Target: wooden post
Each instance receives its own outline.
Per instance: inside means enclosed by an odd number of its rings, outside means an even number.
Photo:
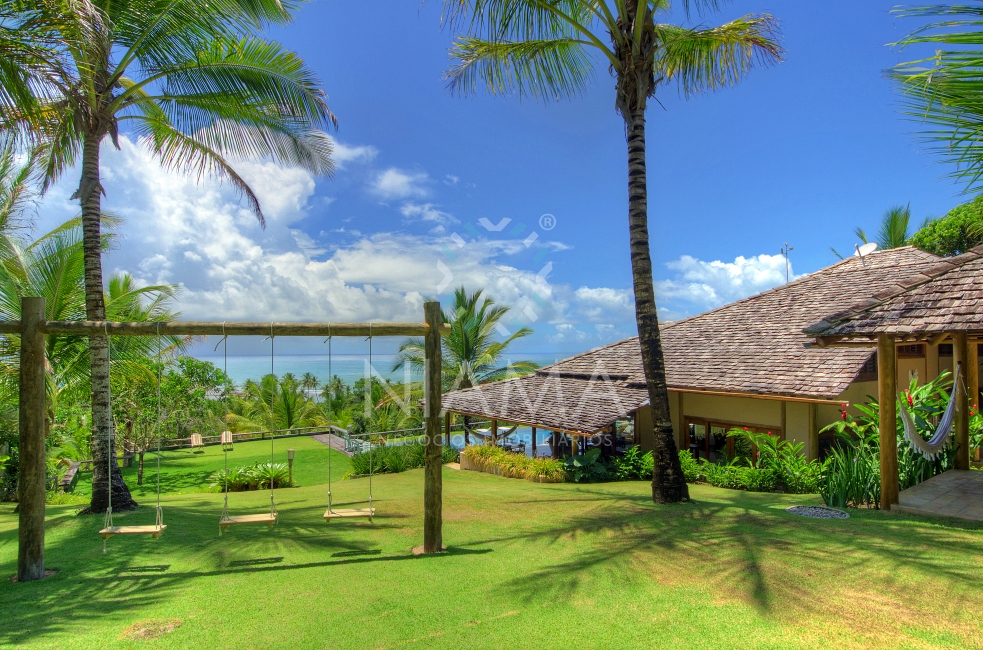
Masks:
[[[451,436],[450,432],[451,424],[451,412],[446,410],[445,415],[445,422],[444,426],[445,436],[445,446],[450,447],[451,445]]]
[[[954,368],[960,368],[961,379],[953,388],[956,401],[955,427],[954,431],[957,447],[954,465],[955,469],[964,470],[970,470],[969,437],[969,420],[968,416],[969,396],[966,389],[969,383],[967,377],[969,369],[967,336],[965,332],[953,333],[953,357]]]
[[[424,306],[426,324],[430,326],[425,339],[425,368],[424,391],[425,407],[425,455],[424,536],[423,553],[434,553],[443,550],[442,539],[442,471],[440,437],[441,391],[441,373],[442,369],[441,344],[439,329],[442,320],[439,302],[426,302]]]
[[[897,433],[896,386],[897,382],[896,371],[896,351],[894,339],[886,334],[879,334],[877,354],[879,417],[879,433],[881,488],[880,509],[890,510],[891,505],[898,503],[899,484],[897,450]]]
[[[780,423],[781,429],[780,440],[787,440],[787,402],[783,400],[780,403]],[[708,438],[709,436],[709,430],[708,432]]]
[[[537,431],[536,427],[532,427],[531,430],[532,458],[537,458],[537,446],[536,441],[537,435]]]
[[[19,406],[19,525],[18,534],[19,540],[17,578],[19,582],[41,579],[44,575],[45,501],[46,483],[45,440],[46,393],[44,336],[39,329],[39,323],[45,319],[45,298],[25,297],[22,301]]]
[[[490,431],[492,444],[493,446],[497,446],[498,423],[497,419],[491,419],[491,427]]]
[[[819,443],[818,420],[818,405],[813,403],[808,405],[809,431],[808,460],[819,460]]]
[[[969,403],[973,410],[978,412],[979,408],[979,345],[974,341],[968,344],[967,369],[967,384]]]

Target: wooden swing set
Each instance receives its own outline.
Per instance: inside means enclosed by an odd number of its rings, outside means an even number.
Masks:
[[[47,478],[45,460],[45,419],[47,414],[45,339],[46,335],[107,336],[185,336],[222,335],[224,341],[229,336],[265,335],[271,339],[281,336],[327,337],[328,343],[332,337],[422,336],[425,340],[424,414],[425,418],[424,554],[442,551],[441,410],[441,336],[449,331],[449,326],[442,324],[439,302],[424,303],[424,323],[334,323],[154,322],[141,323],[45,320],[45,298],[25,297],[22,301],[21,321],[0,321],[0,335],[19,335],[21,339],[19,401],[19,511],[18,582],[44,578],[45,492]],[[113,526],[111,502],[106,514],[106,523],[99,532],[104,540],[116,535],[147,535],[157,539],[165,530],[159,496],[160,456],[158,452],[158,499],[155,524],[140,526]],[[225,492],[226,506],[220,524],[222,530],[233,524],[265,523],[272,527],[278,517],[271,493],[271,512],[258,515],[239,515],[233,522],[227,512],[228,491]],[[376,512],[370,503],[369,509],[336,510],[332,508],[329,483],[328,507],[323,518],[372,517]],[[222,433],[223,449],[231,451],[232,436]],[[112,464],[112,424],[107,447],[108,462]],[[107,477],[106,488],[111,499],[111,472]]]

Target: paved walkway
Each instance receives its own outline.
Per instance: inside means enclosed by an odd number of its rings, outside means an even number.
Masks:
[[[983,521],[983,471],[963,470],[950,470],[901,492],[899,496],[899,505],[892,508],[904,512],[921,515],[953,517],[976,521]]]
[[[330,447],[330,448],[350,457],[352,453],[345,451],[345,444],[343,439],[339,436],[335,434],[321,434],[319,435],[311,436],[312,439]]]

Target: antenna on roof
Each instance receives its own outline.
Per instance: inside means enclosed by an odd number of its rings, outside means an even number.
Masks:
[[[874,242],[870,242],[863,245],[855,245],[856,252],[853,256],[860,257],[864,267],[866,266],[865,257],[876,250],[878,248],[878,244]]]
[[[786,284],[790,283],[789,282],[790,269],[789,256],[789,252],[795,249],[790,247],[789,243],[785,242],[783,247],[780,249],[780,253],[784,256],[785,260],[786,270]]]

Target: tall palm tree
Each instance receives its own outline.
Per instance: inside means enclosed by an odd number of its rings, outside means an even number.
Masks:
[[[330,142],[321,129],[335,123],[318,80],[297,55],[258,35],[264,25],[289,23],[297,3],[273,0],[132,0],[38,0],[15,3],[15,18],[34,25],[36,54],[26,53],[24,67],[32,69],[31,102],[18,102],[18,93],[10,93],[0,101],[0,130],[34,134],[45,146],[45,188],[80,160],[82,177],[75,195],[82,208],[87,319],[99,321],[106,319],[101,258],[100,220],[103,189],[100,173],[100,146],[107,136],[117,148],[121,124],[127,124],[166,168],[199,176],[212,175],[230,182],[246,199],[260,223],[264,222],[259,200],[232,166],[235,159],[268,157],[277,162],[301,166],[318,175],[331,173]],[[105,335],[93,335],[90,340],[94,457],[98,461],[114,453],[109,444],[109,362]],[[112,484],[114,506],[124,510],[135,506],[117,471],[111,479],[98,468],[94,474],[92,510],[101,510]]]
[[[457,63],[448,73],[450,89],[471,95],[480,81],[491,94],[511,93],[549,100],[576,96],[589,84],[600,60],[615,78],[615,108],[625,122],[628,157],[628,223],[637,325],[654,426],[653,500],[658,503],[688,500],[688,491],[681,469],[671,425],[665,367],[654,293],[647,212],[646,144],[645,117],[647,103],[661,85],[674,81],[686,96],[735,84],[756,64],[779,62],[782,55],[776,21],[769,15],[749,15],[716,27],[690,27],[657,21],[671,11],[671,0],[444,0],[449,22],[467,21],[468,33],[456,41],[451,52]],[[724,0],[680,0],[685,11],[718,11]]]
[[[270,431],[323,425],[325,421],[316,403],[307,397],[306,393],[297,380],[286,378],[278,378],[272,374],[267,374],[258,382],[249,379],[244,385],[241,396],[233,397],[230,402],[230,413],[225,417],[231,431]]]
[[[511,343],[532,333],[530,328],[522,328],[501,341],[495,340],[495,329],[511,309],[507,306],[497,305],[491,297],[483,297],[482,289],[468,294],[466,287],[462,286],[455,290],[452,314],[441,310],[442,322],[451,324],[451,329],[442,339],[442,387],[444,391],[469,388],[480,384],[534,372],[538,365],[530,361],[520,361],[501,365],[502,358]],[[415,371],[423,372],[425,368],[425,347],[423,339],[408,339],[400,346],[393,368],[393,373],[408,366]],[[466,444],[470,438],[465,425]]]
[[[881,223],[875,240],[881,250],[897,248],[907,245],[911,236],[909,232],[910,216],[910,204],[895,206],[887,210],[882,217]],[[868,243],[868,236],[863,228],[859,227],[854,230],[856,236],[864,243]]]
[[[978,192],[983,189],[983,145],[978,136],[983,123],[983,89],[979,83],[983,72],[983,6],[977,2],[936,2],[931,5],[900,7],[893,12],[902,17],[934,21],[920,26],[896,44],[901,47],[914,46],[930,46],[934,50],[932,56],[899,64],[890,71],[902,92],[906,115],[925,126],[921,134],[924,140],[932,145],[933,151],[956,166],[951,177],[966,183],[966,192]]]
[[[317,390],[320,384],[320,382],[316,375],[310,372],[306,372],[301,376],[300,384],[304,390],[309,393],[313,392],[316,400]]]

